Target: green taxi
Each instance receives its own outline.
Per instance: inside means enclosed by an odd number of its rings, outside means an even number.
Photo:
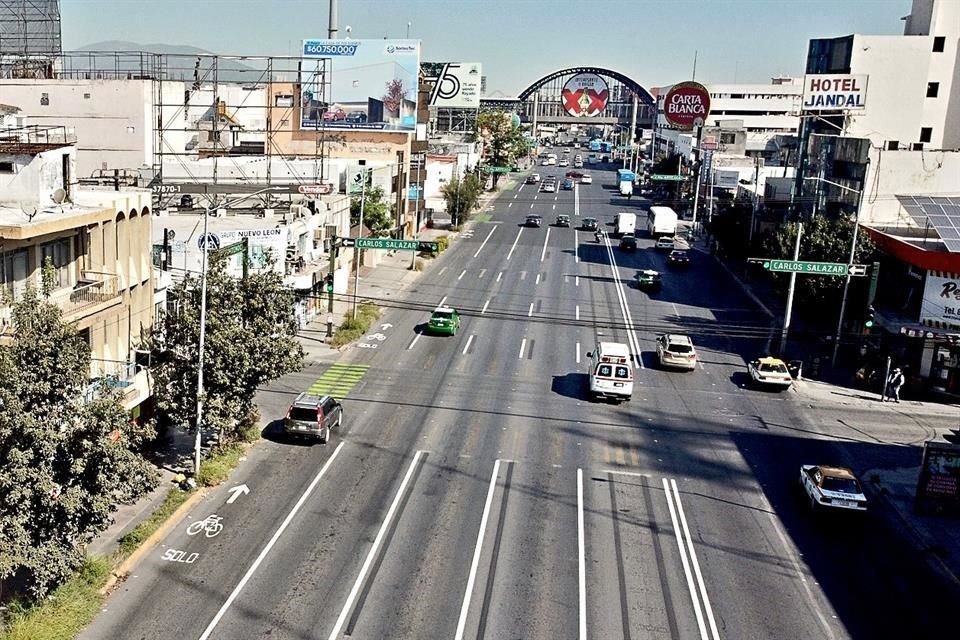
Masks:
[[[428,325],[428,332],[436,334],[446,334],[453,337],[460,326],[460,317],[458,312],[454,309],[450,307],[440,307],[434,311],[430,318]]]
[[[662,278],[660,273],[654,270],[641,270],[636,275],[636,281],[637,287],[641,290],[649,292],[659,292],[662,287]]]

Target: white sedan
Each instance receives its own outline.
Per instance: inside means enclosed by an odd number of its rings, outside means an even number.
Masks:
[[[583,184],[592,184],[592,177],[588,174],[584,174],[580,179],[580,183]]]
[[[786,365],[782,360],[771,357],[764,357],[752,361],[748,363],[748,372],[751,382],[756,385],[761,385],[775,387],[781,390],[787,389],[792,385],[793,379]]]
[[[843,467],[811,465],[802,465],[800,471],[800,483],[809,501],[811,509],[815,511],[819,509],[831,509],[862,512],[867,510],[867,500],[858,480],[851,470]]]

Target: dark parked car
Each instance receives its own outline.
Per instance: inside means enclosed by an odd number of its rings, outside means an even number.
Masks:
[[[536,214],[532,214],[527,216],[525,221],[525,225],[531,227],[542,227],[542,217]]]
[[[342,404],[331,396],[323,396],[306,393],[301,393],[290,406],[284,421],[284,430],[286,434],[293,436],[316,438],[322,443],[329,441],[330,431],[340,426],[342,422]]]
[[[345,121],[349,123],[366,123],[368,117],[366,113],[362,111],[352,111],[346,116]]]
[[[561,214],[556,217],[556,223],[555,221],[556,226],[561,227],[570,227],[570,215]]]
[[[633,251],[637,249],[637,240],[635,236],[631,235],[623,235],[620,240],[619,247],[622,250],[629,251]]]
[[[689,267],[690,259],[688,251],[682,250],[672,250],[667,259],[667,265],[674,267]]]
[[[586,217],[582,220],[581,229],[585,231],[595,231],[599,228],[598,219],[590,217]]]

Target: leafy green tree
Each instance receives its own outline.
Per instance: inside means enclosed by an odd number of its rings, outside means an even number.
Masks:
[[[303,349],[296,338],[297,328],[294,293],[283,285],[281,276],[273,271],[251,273],[245,281],[227,274],[225,258],[213,255],[210,260],[207,281],[207,309],[204,354],[204,425],[219,431],[221,446],[242,438],[240,431],[254,406],[254,397],[259,387],[287,373],[301,369],[303,362]],[[175,425],[195,431],[201,299],[200,278],[188,276],[174,287],[172,294],[178,302],[178,312],[166,315],[154,332],[153,343],[164,354],[154,372],[157,405],[166,426]]]
[[[846,263],[849,257],[854,224],[851,219],[844,217],[835,218],[819,215],[803,223],[799,259],[807,261]],[[803,275],[796,278],[796,302],[801,309],[822,309],[825,305],[834,305],[839,299],[845,278],[833,276],[821,276]],[[762,257],[792,259],[798,224],[793,222],[782,225],[776,233],[765,236],[763,240],[764,252]],[[859,232],[854,263],[862,264],[872,262],[877,250],[867,233]],[[785,291],[789,280],[789,274],[772,274],[778,287]]]
[[[382,235],[395,227],[391,204],[387,198],[382,187],[371,185],[369,180],[363,196],[363,211],[364,225],[375,235]],[[361,194],[354,194],[351,199],[351,217],[354,224],[359,223],[361,206]]]
[[[650,174],[669,175],[676,175],[681,164],[682,159],[680,154],[672,154],[662,158],[653,165]]]
[[[454,226],[467,222],[471,213],[479,204],[479,199],[483,189],[483,184],[475,174],[469,174],[462,178],[455,176],[442,188],[442,193],[446,203],[446,207],[451,216]]]
[[[44,300],[34,289],[28,289],[21,301],[13,305],[14,339],[10,345],[0,347],[0,546],[0,578],[41,598],[69,576],[82,563],[85,546],[110,524],[111,516],[119,504],[131,503],[157,486],[158,472],[136,451],[155,437],[153,426],[134,423],[114,392],[101,386],[92,400],[83,398],[90,385],[90,350],[73,325],[63,323],[60,309]]]
[[[502,111],[493,110],[480,112],[476,119],[475,129],[472,135],[472,140],[482,142],[484,162],[489,166],[512,166],[517,160],[528,152],[528,146],[521,128],[514,125],[512,114]],[[493,185],[495,190],[500,174],[493,174]]]

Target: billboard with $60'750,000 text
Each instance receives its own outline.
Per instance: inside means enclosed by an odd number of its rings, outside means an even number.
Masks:
[[[416,128],[420,42],[416,40],[384,40],[362,39],[326,40],[312,39],[303,41],[302,52],[303,61],[300,75],[301,129],[367,129],[411,131]]]

